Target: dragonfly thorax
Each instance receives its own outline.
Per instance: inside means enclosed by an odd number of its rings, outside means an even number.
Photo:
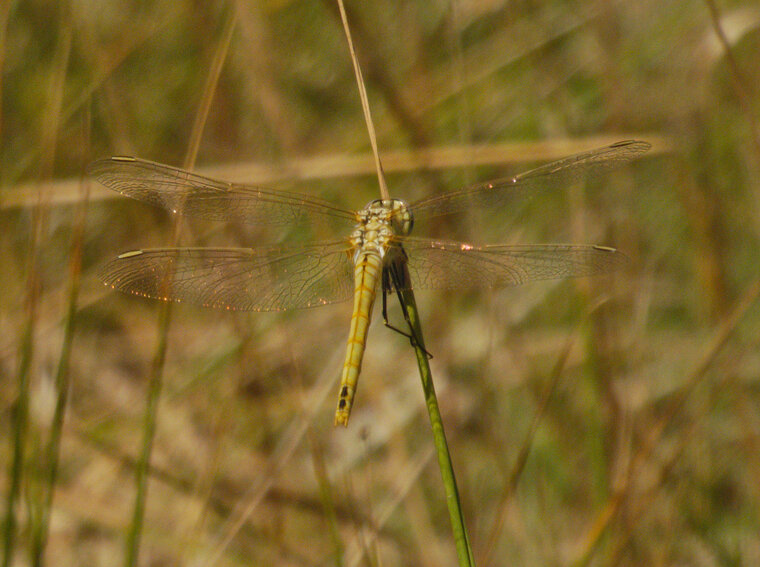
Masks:
[[[410,234],[413,224],[413,216],[406,203],[398,198],[388,200],[374,200],[361,210],[357,212],[357,223],[350,239],[356,250],[356,254],[365,253],[375,253],[382,257],[391,245],[394,236],[404,236]]]

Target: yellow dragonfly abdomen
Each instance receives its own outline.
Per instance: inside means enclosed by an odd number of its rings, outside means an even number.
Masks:
[[[339,400],[335,415],[335,425],[347,426],[351,410],[366,343],[367,334],[377,290],[377,285],[382,269],[382,259],[377,253],[369,252],[360,255],[356,264],[354,275],[355,286],[354,291],[354,305],[347,345],[346,356],[342,371],[339,393]]]

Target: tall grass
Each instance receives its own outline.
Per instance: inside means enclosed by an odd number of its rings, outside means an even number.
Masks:
[[[37,444],[29,441],[29,418],[32,383],[31,376],[38,320],[39,296],[41,292],[40,263],[47,225],[47,192],[44,185],[52,175],[57,146],[57,139],[66,76],[72,41],[72,30],[68,7],[64,2],[59,13],[61,26],[56,40],[50,76],[47,103],[43,111],[44,120],[39,142],[41,149],[37,181],[38,189],[32,213],[26,270],[26,291],[24,295],[24,320],[18,355],[18,365],[12,425],[12,448],[8,475],[9,485],[6,494],[6,512],[4,526],[3,567],[12,566],[18,532],[19,503],[22,485],[26,483],[33,499],[28,511],[29,525],[34,535],[31,550],[31,563],[38,564],[54,489],[58,447],[57,429],[61,426],[66,400],[65,385],[66,359],[70,346],[69,340],[64,341],[59,365],[58,398],[52,424],[53,429],[45,456],[49,458],[45,464],[49,470],[49,482],[45,483],[45,469],[40,465],[30,475],[27,458],[39,463],[41,456],[29,450]],[[70,305],[70,316],[74,308]]]
[[[148,495],[148,477],[162,388],[171,316],[171,301],[162,303],[158,315],[155,350],[153,355],[148,383],[141,450],[135,473],[136,489],[132,520],[128,529],[126,540],[125,565],[132,567],[138,564],[141,538],[144,527],[144,518],[146,502]],[[233,7],[229,12],[210,66],[205,86],[201,94],[199,106],[191,132],[188,149],[184,165],[186,169],[193,169],[197,156],[210,107],[229,48],[236,21],[236,12]],[[178,209],[173,226],[169,247],[176,247],[179,241],[182,211]],[[161,284],[165,290],[169,288],[173,274],[169,271]]]

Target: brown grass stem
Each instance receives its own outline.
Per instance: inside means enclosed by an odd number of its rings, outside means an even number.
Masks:
[[[672,153],[674,142],[653,132],[641,133],[632,132],[613,137],[606,135],[474,145],[455,145],[422,147],[411,150],[393,150],[383,153],[383,172],[404,173],[422,170],[449,170],[461,167],[492,166],[513,166],[529,161],[550,161],[596,146],[607,145],[621,138],[633,139],[638,137],[654,143],[648,155],[652,156]],[[325,155],[288,158],[277,164],[269,162],[241,162],[198,168],[197,172],[211,177],[262,185],[296,181],[340,179],[370,175],[376,172],[373,154],[327,154]],[[30,184],[21,184],[10,189],[0,203],[0,210],[33,206],[36,188]],[[63,205],[77,202],[79,196],[78,179],[54,181],[50,205]],[[118,199],[120,194],[95,184],[92,188],[91,201]]]
[[[344,29],[346,36],[353,65],[365,120],[374,156],[380,190],[382,199],[386,200],[390,199],[390,196],[385,179],[379,155],[375,130],[364,82],[358,59],[355,52],[344,4],[342,0],[338,0],[338,4]]]
[[[480,562],[486,565],[490,564],[491,557],[497,545],[506,518],[506,514],[531,451],[536,434],[546,412],[553,395],[556,390],[565,368],[570,354],[580,332],[591,316],[606,300],[597,302],[589,308],[565,341],[564,345],[555,363],[548,381],[540,397],[540,402],[521,447],[510,474],[505,480],[500,499],[502,503],[499,509],[483,550]]]
[[[633,488],[633,484],[641,467],[648,459],[661,439],[667,427],[681,411],[687,399],[702,380],[720,352],[726,344],[743,317],[760,296],[760,280],[756,280],[745,291],[736,303],[734,308],[719,324],[703,355],[683,385],[676,393],[662,416],[649,431],[649,434],[635,455],[628,470],[627,479],[611,496],[591,527],[583,541],[579,557],[571,564],[577,567],[585,566],[590,562],[609,525],[616,516]]]
[[[147,497],[148,474],[158,414],[158,408],[163,380],[163,372],[168,344],[168,333],[171,317],[171,301],[160,304],[157,325],[157,341],[152,359],[146,396],[146,407],[142,425],[143,437],[136,473],[136,493],[132,519],[127,533],[125,555],[125,566],[134,567],[138,562],[140,542],[144,523],[145,506]],[[184,164],[186,169],[193,169],[211,102],[217,87],[224,62],[228,53],[236,18],[236,9],[230,8],[221,38],[217,46],[201,98],[192,131]],[[169,246],[174,247],[178,243],[181,224],[181,210],[178,210],[174,218],[171,238]],[[173,275],[170,269],[162,280],[162,287],[168,291]]]
[[[749,93],[748,84],[735,58],[730,44],[721,24],[719,11],[717,6],[713,0],[704,0],[710,13],[710,20],[714,30],[724,50],[726,58],[729,68],[734,89],[740,104],[749,122],[751,129],[752,138],[758,158],[760,158],[760,129],[755,115],[754,102]]]
[[[6,499],[6,515],[3,550],[3,567],[12,565],[15,546],[17,521],[16,509],[21,490],[21,485],[25,470],[25,448],[29,425],[28,421],[31,380],[30,372],[34,353],[34,344],[40,288],[39,257],[43,238],[47,203],[43,189],[44,180],[52,176],[60,123],[64,86],[71,51],[72,29],[69,19],[68,3],[61,6],[61,19],[63,23],[56,41],[49,86],[49,96],[46,105],[41,137],[40,167],[37,182],[37,200],[32,213],[32,224],[28,255],[25,312],[26,317],[19,350],[19,362],[16,381],[18,390],[12,424],[12,455],[9,474],[10,484]],[[34,507],[38,502],[31,501],[29,518],[32,523],[40,517]]]
[[[70,360],[76,320],[77,308],[81,278],[82,254],[89,197],[89,181],[82,179],[81,200],[75,213],[73,234],[71,239],[69,267],[69,287],[67,297],[67,307],[62,345],[55,378],[56,402],[49,438],[45,448],[43,464],[47,469],[42,490],[42,499],[39,519],[32,534],[31,549],[32,565],[39,566],[44,563],[43,559],[48,537],[50,519],[58,476],[62,434],[70,387]],[[89,113],[85,125],[86,132],[89,132]]]
[[[632,528],[649,512],[654,509],[657,498],[661,497],[661,490],[664,484],[671,478],[674,471],[681,460],[689,444],[699,438],[699,428],[704,425],[704,418],[709,416],[709,410],[715,408],[709,407],[688,424],[678,439],[678,443],[672,450],[670,455],[660,464],[657,472],[649,487],[637,497],[630,507],[625,516],[626,529],[622,530],[617,540],[608,554],[610,565],[620,564],[622,560],[622,555],[632,539],[634,532]],[[728,391],[736,380],[736,375],[726,371],[713,385],[707,406],[716,406],[721,399],[721,395]]]

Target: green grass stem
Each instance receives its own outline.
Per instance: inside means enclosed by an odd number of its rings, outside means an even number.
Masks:
[[[56,392],[56,403],[49,436],[40,470],[45,467],[46,475],[43,480],[41,504],[39,514],[39,521],[33,525],[31,545],[31,563],[36,567],[43,565],[43,559],[49,531],[49,525],[58,473],[62,433],[70,386],[70,362],[81,277],[82,251],[89,198],[89,183],[82,181],[83,194],[77,210],[71,244],[71,253],[69,265],[70,273],[70,281],[67,299],[67,308],[61,352],[57,369],[55,382]],[[89,129],[89,122],[89,116],[85,127]]]
[[[144,521],[144,513],[147,494],[148,475],[158,411],[158,407],[163,380],[163,371],[168,340],[168,331],[171,314],[171,303],[167,302],[161,304],[159,315],[158,330],[158,339],[151,366],[151,370],[147,395],[147,405],[143,421],[143,440],[136,471],[136,493],[132,519],[127,533],[125,553],[125,566],[134,567],[137,563],[141,537]]]
[[[406,307],[412,332],[416,339],[414,346],[421,378],[425,401],[429,416],[440,470],[446,495],[446,500],[459,562],[461,567],[474,565],[474,558],[466,527],[453,467],[431,373],[428,355],[425,348],[421,326],[413,291],[409,289],[400,291],[400,298]]]
[[[39,269],[41,244],[46,233],[46,196],[43,190],[42,180],[52,177],[60,122],[60,113],[71,46],[72,30],[68,23],[68,3],[62,3],[60,7],[63,25],[57,39],[51,67],[53,71],[50,78],[50,95],[46,103],[40,146],[42,150],[40,161],[36,201],[32,213],[32,228],[28,256],[26,319],[20,347],[17,379],[18,391],[13,418],[12,458],[9,472],[10,484],[6,501],[6,518],[4,537],[3,567],[9,567],[12,563],[16,533],[16,506],[21,490],[21,483],[24,472],[25,446],[29,426],[28,419],[31,382],[30,373],[33,356],[38,303],[41,284]],[[34,501],[30,500],[29,511],[30,523],[36,531]]]
[[[31,314],[28,319],[24,330],[21,347],[19,367],[17,374],[18,394],[13,413],[12,430],[12,457],[9,473],[10,483],[6,497],[6,515],[4,527],[3,560],[2,567],[9,567],[12,563],[16,533],[16,507],[19,497],[24,466],[26,436],[28,425],[29,395],[29,371],[32,357],[35,315]]]

